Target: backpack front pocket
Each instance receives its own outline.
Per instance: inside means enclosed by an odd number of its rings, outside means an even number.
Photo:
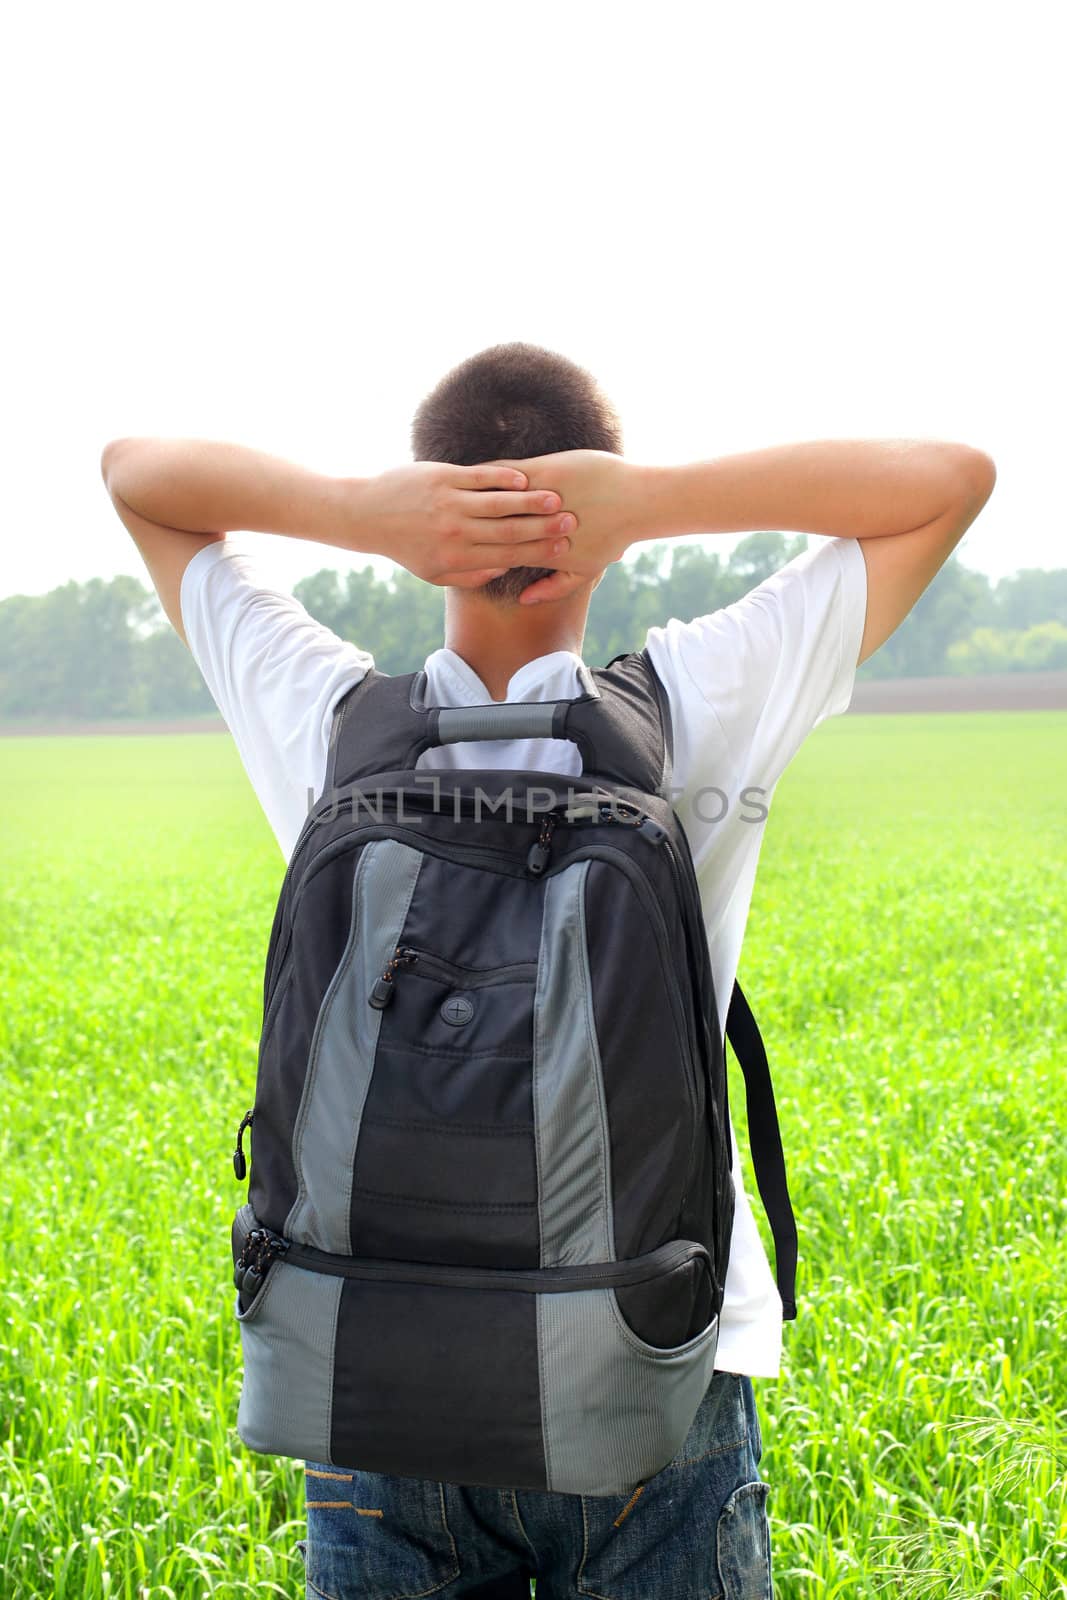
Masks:
[[[681,1325],[692,1313],[694,1276],[707,1265],[706,1250],[694,1241],[676,1240],[633,1260],[559,1268],[509,1270],[335,1256],[282,1239],[253,1300],[240,1319],[246,1371],[237,1429],[250,1448],[374,1472],[413,1475],[454,1483],[597,1494],[623,1493],[665,1465],[683,1441],[712,1375],[718,1328],[717,1317],[678,1345],[658,1346],[635,1334],[619,1308],[627,1294],[640,1289],[659,1309],[660,1326]],[[247,1205],[234,1222],[235,1249],[241,1249],[257,1226]]]
[[[536,1151],[530,1084],[537,963],[530,960],[481,969],[464,965],[425,948],[401,944],[372,987],[366,1002],[380,1017],[374,1066],[361,1119],[352,1173],[350,1238],[353,1254],[388,1257],[409,1257],[415,1238],[424,1257],[453,1263],[534,1264],[538,1261]]]

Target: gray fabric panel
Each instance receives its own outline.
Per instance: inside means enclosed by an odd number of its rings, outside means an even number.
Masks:
[[[502,703],[464,708],[441,709],[438,723],[438,743],[442,745],[459,742],[489,739],[514,739],[551,737],[555,703]]]
[[[392,956],[400,938],[423,857],[419,852],[395,840],[377,840],[364,847],[354,880],[352,917],[348,945],[323,1001],[312,1044],[303,1096],[294,1131],[293,1151],[299,1189],[285,1226],[286,1235],[334,1253],[351,1254],[350,1215],[353,1164],[364,1106],[372,1074],[382,1012],[368,1004],[369,992]]]
[[[644,1344],[625,1325],[611,1289],[537,1296],[542,1418],[548,1490],[596,1495],[625,1495],[668,1463],[682,1445],[713,1375],[718,1336],[718,1317],[691,1342],[666,1355]]]
[[[614,1260],[609,1136],[587,958],[584,903],[589,861],[583,861],[546,880],[537,988],[534,1006],[533,1088],[542,1266],[586,1264]]]
[[[326,1462],[330,1460],[335,1330],[344,1279],[302,1270],[275,1260],[263,1289],[240,1324],[244,1369],[237,1421],[238,1436],[252,1450]]]

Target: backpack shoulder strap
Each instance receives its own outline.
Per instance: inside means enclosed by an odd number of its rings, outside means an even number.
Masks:
[[[426,672],[392,676],[372,667],[335,705],[332,721],[323,794],[344,788],[374,774],[404,769],[414,764],[426,735],[428,711],[422,701]]]
[[[596,693],[575,704],[568,719],[567,736],[575,739],[582,754],[584,770],[640,791],[671,800],[672,760],[672,737],[669,699],[646,650],[623,653],[590,674]]]
[[[777,1285],[783,1303],[783,1320],[796,1319],[795,1283],[798,1249],[796,1225],[788,1190],[782,1142],[766,1051],[755,1019],[740,986],[735,982],[726,1018],[726,1034],[741,1067],[745,1081],[749,1142],[758,1190],[771,1227],[774,1242]]]

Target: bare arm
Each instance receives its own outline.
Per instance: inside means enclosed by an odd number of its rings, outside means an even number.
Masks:
[[[814,440],[677,466],[640,466],[605,452],[582,451],[509,463],[526,471],[532,489],[554,484],[579,521],[565,569],[525,590],[524,604],[562,598],[621,557],[630,543],[684,535],[775,529],[859,539],[868,570],[868,609],[859,660],[864,660],[895,630],[939,570],[992,493],[997,473],[990,457],[978,449],[948,441],[896,440]]]
[[[944,564],[992,493],[997,471],[989,455],[959,444],[913,440],[802,442],[680,468],[650,469],[655,523],[668,536],[685,531],[722,532],[772,528],[859,540],[867,568],[867,612],[858,661],[863,662],[895,631]]]
[[[411,463],[369,479],[331,477],[234,443],[191,439],[122,438],[105,445],[100,468],[115,508],[139,547],[168,618],[184,640],[180,609],[180,584],[186,565],[196,552],[236,528],[288,536],[360,552],[387,555],[430,582],[473,587],[513,565],[541,564],[567,547],[558,537],[560,517],[535,514],[559,509],[559,495],[525,491],[525,475],[491,462],[466,468],[430,462]]]

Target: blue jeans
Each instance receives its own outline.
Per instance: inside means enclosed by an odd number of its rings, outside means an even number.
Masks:
[[[306,1463],[308,1538],[298,1546],[305,1560],[309,1600],[530,1600],[530,1581],[541,1600],[772,1600],[771,1561],[766,1502],[769,1487],[759,1476],[762,1441],[750,1378],[717,1371],[678,1455],[631,1497],[598,1497],[538,1491],[464,1487]]]

